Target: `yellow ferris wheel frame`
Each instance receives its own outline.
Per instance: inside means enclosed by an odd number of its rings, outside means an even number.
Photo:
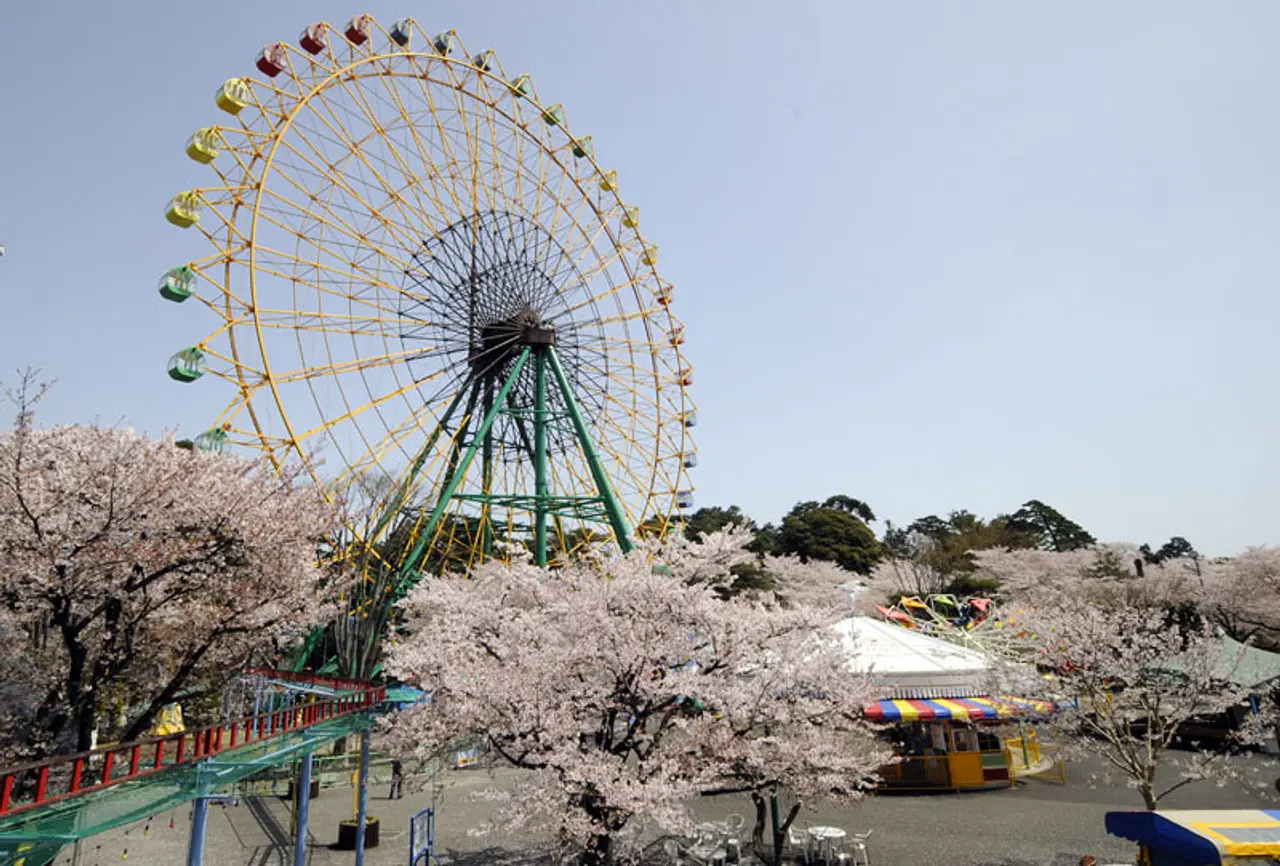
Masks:
[[[657,248],[639,233],[639,210],[622,201],[617,172],[600,168],[591,136],[569,133],[562,106],[543,103],[528,75],[509,77],[492,49],[472,55],[454,31],[443,31],[414,51],[416,21],[404,18],[386,30],[370,16],[356,16],[341,30],[321,21],[306,28],[296,44],[266,45],[255,64],[263,76],[228,79],[215,95],[215,104],[238,122],[204,127],[189,138],[186,154],[213,171],[219,182],[178,193],[165,211],[170,223],[195,228],[215,250],[165,273],[160,295],[178,303],[194,297],[221,319],[219,328],[170,359],[170,377],[190,383],[206,373],[233,386],[234,396],[195,445],[219,450],[234,444],[260,450],[281,470],[297,459],[333,499],[395,497],[431,504],[450,480],[445,470],[475,432],[483,390],[478,384],[464,423],[442,429],[444,408],[459,396],[447,390],[452,376],[459,388],[478,378],[476,296],[494,306],[500,271],[511,303],[546,306],[540,313],[579,338],[570,375],[584,390],[601,453],[632,527],[661,534],[679,523],[679,509],[691,507],[696,409],[688,392],[693,372],[683,355],[684,328],[670,308],[674,290],[656,272]],[[530,482],[513,432],[521,423],[515,411],[504,442],[486,443],[485,493],[502,470],[515,488]],[[457,292],[440,273],[445,261],[458,272],[470,238],[470,274],[455,281],[470,286],[471,320],[459,326],[438,296]],[[562,442],[564,460],[551,482],[571,494],[590,483],[590,473]],[[557,524],[558,547],[565,551],[600,535]],[[458,520],[440,523],[432,546],[457,547]],[[337,473],[315,460],[321,442],[338,448]],[[437,346],[410,342],[403,331],[433,327]],[[459,557],[468,567],[480,559],[473,537]],[[281,363],[289,338],[296,342],[299,365]],[[471,376],[458,379],[462,352],[469,356]],[[431,442],[432,454],[417,454],[414,438]],[[385,415],[396,406],[409,417],[392,423]],[[477,519],[498,526],[490,504]],[[377,534],[367,516],[356,536]],[[492,311],[490,329],[512,318]],[[368,399],[347,395],[359,380]],[[553,304],[544,283],[565,295]],[[492,257],[482,274],[477,250]],[[305,383],[312,405],[296,396]],[[366,489],[374,475],[382,490]]]

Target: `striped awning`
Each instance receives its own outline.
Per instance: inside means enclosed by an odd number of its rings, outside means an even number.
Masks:
[[[1196,864],[1241,864],[1247,862],[1274,863],[1280,855],[1280,810],[1179,810],[1152,812],[1107,812],[1105,818],[1107,833],[1151,847],[1155,852],[1174,855],[1179,863]]]
[[[958,721],[987,720],[1033,716],[1047,716],[1053,713],[1053,705],[1049,702],[1003,696],[993,697],[986,696],[962,698],[904,699],[881,700],[863,708],[866,719],[882,722],[943,720],[949,719]]]

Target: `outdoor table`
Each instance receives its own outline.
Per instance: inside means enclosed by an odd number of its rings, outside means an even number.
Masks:
[[[697,842],[687,850],[687,854],[697,862],[707,864],[724,863],[728,860],[727,838],[731,833],[726,822],[705,822],[695,825],[697,835]]]
[[[817,844],[819,852],[823,854],[826,860],[831,861],[831,843],[836,840],[845,838],[847,834],[844,829],[832,826],[813,826],[808,828],[807,833]]]

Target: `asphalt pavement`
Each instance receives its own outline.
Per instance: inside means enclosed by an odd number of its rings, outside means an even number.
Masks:
[[[868,848],[874,866],[912,866],[941,863],[951,866],[1075,866],[1082,855],[1093,854],[1101,864],[1133,862],[1135,847],[1104,832],[1106,811],[1142,809],[1141,798],[1122,783],[1090,781],[1103,765],[1069,766],[1066,783],[1032,780],[1001,790],[920,795],[879,795],[851,807],[820,807],[801,811],[797,825],[836,825],[852,832],[871,832]],[[511,789],[518,778],[512,770],[469,769],[448,773],[450,785],[437,800],[437,852],[446,866],[499,866],[548,862],[545,836],[527,831],[478,836],[472,831],[491,817],[498,806],[477,794],[487,789]],[[205,863],[211,866],[293,866],[290,802],[280,797],[242,798],[237,805],[211,807]],[[185,807],[83,842],[76,866],[118,866],[121,862],[170,865],[186,863],[190,808]],[[1197,783],[1176,791],[1162,806],[1169,808],[1255,808],[1276,806],[1276,759],[1253,756],[1238,760],[1243,769],[1257,769],[1258,788]],[[408,863],[408,826],[411,813],[432,804],[431,793],[406,787],[404,799],[389,800],[387,784],[374,788],[369,810],[381,820],[381,845],[366,854],[367,866],[388,866]],[[351,790],[328,787],[311,804],[309,865],[353,864],[353,853],[336,850],[339,822],[352,814]],[[720,819],[733,812],[752,818],[750,803],[744,796],[705,798],[690,805],[699,820]],[[73,853],[69,848],[56,863],[72,865]]]

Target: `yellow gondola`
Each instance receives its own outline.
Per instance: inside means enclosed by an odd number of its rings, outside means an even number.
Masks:
[[[219,140],[216,130],[210,127],[206,127],[199,130],[191,136],[186,147],[186,155],[195,161],[204,164],[212,162],[219,153],[218,144]]]
[[[190,190],[178,194],[171,199],[166,209],[166,218],[170,223],[183,228],[189,227],[197,222],[200,218],[202,205],[198,192]]]
[[[233,115],[238,114],[252,99],[250,88],[244,80],[239,78],[232,78],[224,82],[215,95],[215,102],[219,108]]]

